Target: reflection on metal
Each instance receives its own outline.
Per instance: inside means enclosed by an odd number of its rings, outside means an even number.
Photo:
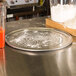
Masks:
[[[59,52],[57,55],[57,59],[56,57],[58,68],[60,75],[61,76],[71,76],[70,69],[68,63],[67,55],[68,57],[69,53],[67,53],[71,51],[71,50],[70,46],[69,48],[68,48],[64,51],[63,49],[63,52]]]
[[[5,59],[5,49],[0,49],[0,76],[6,76],[6,72]]]
[[[11,56],[11,58],[9,57],[8,62],[9,63],[12,65],[12,68],[18,70],[20,68],[21,73],[23,74],[23,68],[24,70],[24,74],[25,72],[25,70],[29,69],[28,70],[28,71],[30,75],[29,75],[25,74],[23,76],[25,75],[29,76],[31,75],[32,76],[76,76],[74,75],[76,70],[75,67],[76,60],[73,59],[75,59],[74,56],[75,58],[76,54],[73,49],[73,52],[72,50],[73,48],[71,46],[67,48],[64,48],[64,49],[52,52],[39,52],[41,53],[37,52],[25,52],[25,54],[23,53],[24,54],[16,53],[20,50],[15,51],[17,50],[12,48],[8,46],[5,48],[9,49],[8,53],[9,51],[8,56],[9,56],[9,53]],[[15,56],[16,59],[15,59],[13,63],[12,59],[14,59]],[[10,67],[9,71],[11,68],[11,66],[8,65],[9,69]],[[18,74],[16,75],[19,75],[18,72],[14,75]],[[11,71],[12,75],[14,72],[12,73],[12,69]],[[15,66],[13,65],[14,63],[15,65]],[[21,60],[18,60],[19,59]],[[24,67],[25,66],[27,67]]]
[[[67,50],[67,62],[70,70],[72,73],[73,68],[71,64],[72,62],[72,57],[73,53],[72,55],[72,49],[70,47],[68,52]]]
[[[76,48],[76,44],[74,43],[72,47],[72,49],[71,47],[67,53],[67,62],[72,75],[72,76],[76,76],[76,66],[75,68],[76,64],[76,58],[75,60],[76,53],[73,51],[76,51],[75,46]]]

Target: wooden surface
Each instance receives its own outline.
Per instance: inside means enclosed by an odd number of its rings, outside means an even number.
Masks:
[[[76,36],[76,29],[73,29],[63,26],[63,24],[60,24],[56,22],[51,20],[50,18],[46,18],[46,27],[50,27],[58,29],[69,33],[74,36]]]

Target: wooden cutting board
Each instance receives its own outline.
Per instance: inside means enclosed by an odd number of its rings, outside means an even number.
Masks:
[[[49,18],[47,18],[46,21],[46,27],[49,27],[58,29],[69,33],[74,36],[76,36],[76,29],[72,29],[67,27],[64,27],[64,24],[60,24],[54,21],[53,21]]]

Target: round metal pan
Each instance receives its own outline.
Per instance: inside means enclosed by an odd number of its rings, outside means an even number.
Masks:
[[[65,48],[65,47],[69,46],[72,42],[72,38],[70,34],[64,32],[51,28],[36,27],[29,27],[31,28],[26,28],[13,31],[7,34],[5,40],[8,45],[16,49],[27,51],[37,51],[35,52],[40,51],[54,51]]]

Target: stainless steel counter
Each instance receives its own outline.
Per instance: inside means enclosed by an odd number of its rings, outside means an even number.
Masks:
[[[15,49],[10,47],[6,44],[5,46],[5,50],[4,48],[5,52],[4,57],[5,62],[4,66],[6,68],[1,70],[3,70],[3,73],[6,73],[2,76],[7,76],[5,75],[10,76],[76,76],[76,57],[75,59],[76,55],[76,44],[74,41],[73,44],[69,46],[64,49],[58,50],[59,51],[49,52],[28,52]],[[41,17],[43,18],[35,18],[26,20],[22,20],[18,21],[8,22],[6,25],[6,34],[14,30],[16,30],[20,28],[33,27],[45,27],[45,17]],[[75,37],[74,38],[75,40]]]

